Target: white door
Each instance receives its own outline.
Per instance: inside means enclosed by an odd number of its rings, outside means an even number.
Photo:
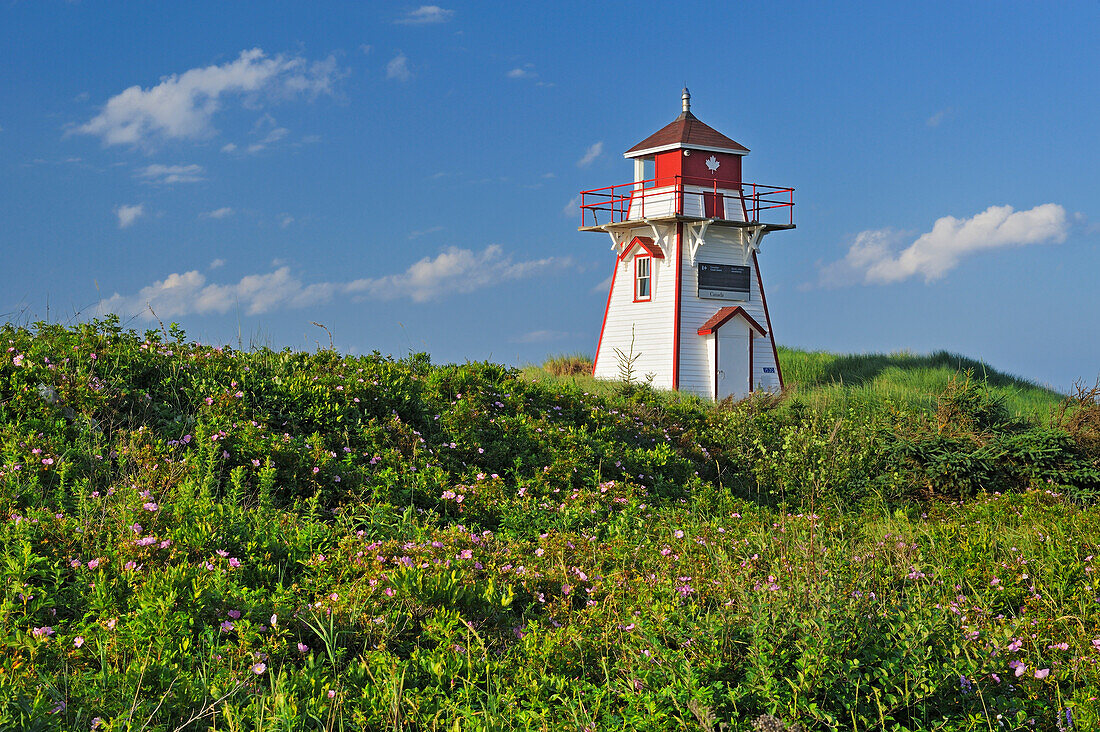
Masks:
[[[720,401],[730,395],[737,401],[749,395],[749,327],[739,318],[735,318],[721,326],[717,333],[716,388],[716,400]]]

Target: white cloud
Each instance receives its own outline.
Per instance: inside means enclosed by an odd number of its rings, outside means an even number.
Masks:
[[[368,44],[362,44],[358,47],[363,54],[369,54],[372,49],[372,45]]]
[[[120,229],[125,229],[132,225],[138,218],[144,214],[144,204],[139,204],[135,205],[121,205],[116,208],[115,212],[118,218],[118,225]]]
[[[507,72],[506,76],[512,79],[535,78],[539,75],[533,70],[533,64],[527,64],[522,67],[516,67]]]
[[[931,116],[926,121],[926,125],[930,127],[938,127],[947,117],[951,115],[953,111],[952,106],[938,111]]]
[[[589,293],[596,294],[605,294],[609,292],[612,284],[612,276],[610,275],[600,282],[591,289]]]
[[[289,132],[287,128],[278,126],[274,119],[269,115],[265,115],[254,126],[253,131],[254,135],[260,133],[264,127],[269,127],[267,133],[261,140],[248,146],[247,151],[252,154],[254,154],[279,141],[286,137]]]
[[[198,182],[204,180],[202,176],[204,170],[202,166],[196,164],[184,165],[174,165],[152,164],[138,171],[137,175],[148,183],[159,184],[168,184]]]
[[[109,312],[152,319],[150,308],[161,318],[192,314],[225,313],[238,306],[249,314],[260,314],[279,309],[303,308],[326,302],[339,295],[359,300],[368,299],[382,300],[407,299],[421,303],[456,294],[465,294],[503,282],[525,278],[553,268],[560,270],[572,266],[569,259],[548,258],[516,262],[497,245],[490,245],[480,252],[450,247],[435,257],[421,259],[399,274],[341,282],[304,283],[284,265],[271,272],[245,276],[235,283],[226,284],[210,283],[204,275],[196,270],[172,274],[132,295],[115,294],[97,304],[97,312],[101,314]],[[221,266],[221,260],[215,260],[210,267]]]
[[[414,239],[437,232],[443,231],[445,227],[441,225],[437,225],[424,229],[411,231],[408,236],[409,240]]]
[[[402,82],[407,82],[413,77],[412,73],[408,67],[408,58],[402,53],[400,53],[389,61],[386,66],[386,77],[389,79],[395,79]]]
[[[284,213],[279,215],[279,226],[284,229],[288,227],[296,220],[291,215]]]
[[[587,166],[602,154],[603,148],[603,141],[599,141],[590,146],[580,160],[577,161],[577,167],[583,167]]]
[[[217,269],[225,265],[225,260],[221,258],[217,258],[212,260],[208,267],[210,269]]]
[[[435,5],[424,5],[410,12],[395,22],[399,24],[409,24],[413,25],[443,23],[451,19],[454,16],[455,10],[445,9]]]
[[[236,212],[230,207],[222,207],[210,211],[201,213],[199,218],[223,219],[233,215]]]
[[[147,144],[157,137],[168,139],[196,139],[213,135],[212,119],[230,97],[242,97],[250,105],[302,95],[314,96],[332,91],[332,86],[339,74],[334,57],[311,63],[301,57],[267,56],[260,48],[240,52],[236,60],[223,64],[197,68],[163,77],[158,85],[145,89],[135,85],[110,98],[99,113],[86,123],[76,128],[77,132],[99,136],[106,145],[127,144]]]
[[[230,142],[222,146],[221,152],[226,153],[231,153],[237,150],[237,144]]]
[[[578,218],[580,213],[579,209],[581,202],[581,197],[578,195],[570,199],[568,203],[562,208],[562,215],[567,218]]]
[[[930,282],[942,277],[966,257],[981,251],[1043,243],[1059,243],[1065,240],[1068,229],[1066,213],[1062,206],[1048,202],[1028,210],[1015,212],[1011,206],[994,206],[966,220],[948,216],[938,219],[930,231],[923,234],[906,247],[898,249],[904,243],[905,235],[890,229],[870,230],[859,233],[842,260],[819,266],[820,284],[824,286],[840,286],[858,283],[871,284],[885,284],[899,282],[918,275]]]
[[[522,262],[513,262],[510,256],[505,254],[499,245],[490,245],[479,253],[450,246],[434,258],[424,258],[410,266],[404,273],[377,278],[364,278],[346,284],[348,293],[361,294],[370,298],[387,300],[407,297],[415,302],[424,302],[454,293],[468,293],[501,282],[524,278],[554,266],[559,268],[572,265],[569,259],[546,258]]]
[[[512,342],[521,343],[533,343],[544,342],[563,339],[569,336],[568,332],[549,330],[535,330],[523,334],[513,339]]]

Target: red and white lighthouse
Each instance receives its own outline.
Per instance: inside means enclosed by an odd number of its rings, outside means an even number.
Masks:
[[[593,371],[598,379],[621,379],[623,363],[629,360],[634,375],[653,374],[653,386],[683,390],[709,399],[742,398],[756,390],[779,391],[783,383],[758,263],[761,240],[767,232],[793,228],[793,189],[743,182],[742,159],[750,150],[700,121],[690,110],[690,94],[683,89],[681,114],[671,123],[628,150],[623,156],[634,161],[634,180],[629,183],[581,192],[581,230],[606,232],[611,238],[616,260]]]

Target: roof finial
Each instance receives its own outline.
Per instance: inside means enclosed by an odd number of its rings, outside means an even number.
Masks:
[[[688,88],[685,86],[682,93],[682,111],[686,113],[690,112],[690,94]]]

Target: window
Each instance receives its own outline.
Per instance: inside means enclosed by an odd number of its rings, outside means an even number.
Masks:
[[[635,302],[650,300],[652,291],[651,264],[651,256],[636,256],[635,261]]]

